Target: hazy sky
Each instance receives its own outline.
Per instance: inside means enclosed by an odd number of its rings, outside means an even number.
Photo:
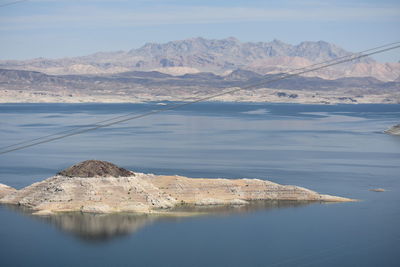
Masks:
[[[390,42],[400,41],[400,0],[394,0],[325,0],[311,0],[307,1],[293,0],[264,1],[258,0],[201,0],[136,0],[131,1],[121,0],[67,0],[33,0],[2,6],[14,0],[0,0],[0,59],[22,59],[38,57],[59,57],[84,55],[100,51],[128,50],[139,47],[147,42],[163,42],[200,36],[207,38],[222,38],[233,36],[243,41],[270,41],[276,38],[293,45],[306,40],[315,41],[322,40],[334,43],[350,51],[359,51]],[[400,49],[378,57],[384,61],[400,61]]]

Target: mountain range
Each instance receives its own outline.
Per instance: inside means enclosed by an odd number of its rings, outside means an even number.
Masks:
[[[217,40],[198,37],[190,39],[169,42],[162,44],[148,43],[139,48],[127,51],[105,52],[99,52],[87,56],[55,59],[38,58],[27,60],[0,60],[0,68],[6,69],[38,71],[46,74],[61,75],[68,75],[77,74],[82,75],[93,74],[98,75],[123,73],[135,71],[155,71],[176,76],[204,72],[208,72],[224,77],[238,69],[247,70],[260,75],[281,73],[311,65],[315,63],[334,59],[353,54],[336,45],[324,41],[312,42],[308,41],[295,45],[288,44],[278,40],[274,40],[270,42],[242,42],[233,37]],[[382,81],[390,81],[399,80],[400,68],[400,63],[380,63],[368,57],[351,62],[306,74],[312,76],[330,80],[347,77],[373,77]]]

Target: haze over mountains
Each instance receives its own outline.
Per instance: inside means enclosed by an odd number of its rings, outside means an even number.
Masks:
[[[111,74],[132,71],[156,71],[176,75],[182,75],[187,73],[210,72],[224,76],[237,69],[249,70],[262,75],[285,72],[290,70],[307,66],[311,64],[353,54],[335,45],[324,41],[314,42],[303,42],[297,45],[287,44],[278,40],[274,40],[270,42],[241,42],[237,39],[232,37],[218,40],[199,38],[168,42],[163,44],[148,43],[139,48],[127,51],[107,52],[99,52],[91,55],[79,57],[56,59],[48,59],[40,58],[20,61],[8,60],[0,60],[0,68],[38,71],[48,74],[66,75],[71,74]],[[365,58],[353,62],[318,71],[306,75],[330,79],[334,79],[346,77],[373,77],[382,81],[392,81],[399,79],[400,69],[400,63],[379,63],[370,58]]]

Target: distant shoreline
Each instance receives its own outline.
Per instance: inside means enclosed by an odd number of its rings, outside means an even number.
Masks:
[[[345,104],[400,104],[400,98],[390,96],[385,94],[379,95],[351,96],[339,96],[337,92],[328,94],[323,96],[317,92],[297,92],[293,90],[274,90],[267,95],[263,94],[255,96],[244,95],[234,96],[227,95],[203,102],[226,102],[249,103],[304,104],[326,105]],[[63,103],[67,104],[92,103],[114,104],[119,103],[125,103],[174,102],[191,102],[189,101],[181,101],[182,98],[190,98],[197,99],[205,96],[184,96],[180,99],[167,96],[142,96],[134,97],[105,95],[97,96],[92,95],[82,96],[61,96],[57,95],[43,96],[43,93],[31,92],[24,91],[20,93],[12,92],[8,91],[6,94],[0,91],[0,104],[38,103]],[[289,97],[278,97],[274,91],[278,91],[282,94],[287,94],[296,95],[296,98],[292,99]]]
[[[278,104],[309,105],[400,105],[400,103],[339,103],[302,103],[280,102],[266,102],[246,101],[204,101],[203,103],[241,103],[246,104],[244,103],[253,104]],[[157,103],[157,101],[130,102],[1,102],[0,100],[0,105],[11,104],[142,104]],[[178,101],[168,101],[172,103],[180,101]]]

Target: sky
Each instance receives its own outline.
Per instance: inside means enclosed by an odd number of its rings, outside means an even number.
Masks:
[[[244,42],[251,41],[270,41],[277,39],[290,44],[297,44],[303,41],[317,41],[321,40],[333,43],[349,51],[355,52],[392,42],[400,41],[400,0],[304,0],[279,0],[275,1],[247,0],[130,0],[67,0],[38,0],[22,1],[8,5],[15,0],[0,0],[0,59],[58,58],[85,55],[101,51],[109,51],[128,50],[139,47],[149,42],[159,43],[196,37],[219,39],[230,37],[235,37]],[[379,61],[396,62],[400,61],[400,49],[374,57]]]

